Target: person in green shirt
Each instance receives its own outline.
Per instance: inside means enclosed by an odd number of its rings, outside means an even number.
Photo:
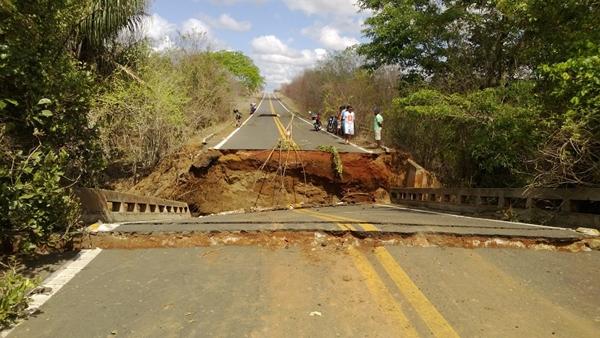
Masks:
[[[381,148],[381,137],[383,126],[383,117],[380,112],[380,109],[376,107],[376,108],[373,109],[374,117],[374,127],[375,140],[377,144],[377,148]]]

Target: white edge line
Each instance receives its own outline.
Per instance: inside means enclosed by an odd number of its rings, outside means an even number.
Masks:
[[[263,93],[263,97],[259,103],[259,104],[256,109],[255,113],[251,114],[242,124],[241,126],[237,128],[224,139],[214,147],[212,148],[215,149],[220,149],[224,144],[228,142],[230,138],[234,136],[248,121],[253,117],[260,107],[266,96],[266,93]]]
[[[90,250],[83,250],[72,260],[64,265],[45,279],[39,288],[46,288],[50,289],[50,292],[42,294],[35,294],[30,297],[31,301],[26,312],[33,314],[37,312],[41,306],[53,296],[74,277],[91,262],[96,257],[102,252],[102,249],[97,248]],[[11,328],[0,332],[0,337],[6,337],[18,326],[27,321],[25,320],[18,323]]]
[[[282,107],[288,112],[295,116],[299,119],[312,126],[313,124],[307,120],[290,111],[282,102],[280,98],[276,97],[275,97]],[[371,154],[373,154],[373,152],[355,144],[351,142],[349,144],[364,152]],[[321,131],[334,137],[340,140],[344,140],[342,138],[335,134],[331,133],[326,130],[322,129]]]
[[[469,219],[490,221],[492,222],[508,224],[528,226],[531,227],[542,228],[556,230],[575,231],[572,229],[560,227],[556,227],[533,224],[520,222],[515,222],[499,220],[494,219],[482,218],[468,216],[452,214],[434,211],[427,209],[422,210],[414,208],[408,208],[395,205],[375,204],[377,206],[396,209],[400,210],[411,211],[425,211],[432,214],[439,215],[450,216],[458,218],[465,218]]]

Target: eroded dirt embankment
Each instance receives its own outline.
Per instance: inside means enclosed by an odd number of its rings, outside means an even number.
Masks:
[[[163,160],[155,171],[132,188],[131,192],[188,202],[193,214],[208,214],[241,209],[247,210],[258,207],[285,207],[290,205],[311,204],[334,204],[341,201],[348,202],[373,202],[390,200],[387,192],[390,186],[405,186],[407,173],[410,168],[407,155],[402,153],[380,154],[344,153],[339,155],[343,166],[342,176],[336,172],[332,154],[319,151],[234,151],[202,150],[198,147],[188,146],[178,153]]]

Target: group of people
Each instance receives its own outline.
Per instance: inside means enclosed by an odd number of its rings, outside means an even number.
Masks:
[[[356,117],[354,109],[351,105],[340,106],[338,112],[332,125],[335,124],[337,130],[331,131],[344,138],[344,143],[348,145],[355,134],[355,121]],[[378,148],[382,147],[381,139],[383,127],[383,117],[379,108],[375,107],[372,111],[374,116],[373,125],[374,137]],[[241,127],[241,114],[238,109],[234,109],[234,115],[236,122],[236,127]],[[320,130],[320,114],[309,112],[312,118],[318,126],[318,130]],[[252,114],[256,111],[257,107],[255,103],[252,103],[250,107],[250,114]],[[330,119],[334,119],[334,117],[330,117]]]
[[[344,138],[345,144],[349,144],[351,140],[355,133],[355,121],[356,117],[354,109],[350,104],[345,106],[341,106],[336,117],[337,123],[337,134]],[[372,110],[374,117],[374,124],[373,128],[376,142],[379,149],[382,145],[381,144],[381,137],[383,126],[383,117],[381,114],[380,109],[376,107]]]

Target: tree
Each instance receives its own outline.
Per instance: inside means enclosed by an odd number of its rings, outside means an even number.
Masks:
[[[406,72],[416,73],[427,79],[433,84],[450,91],[468,91],[474,89],[492,87],[511,81],[530,77],[540,64],[560,62],[571,56],[575,56],[588,41],[600,41],[600,30],[595,28],[600,19],[600,3],[592,0],[486,0],[482,1],[450,0],[431,1],[415,0],[359,0],[360,7],[374,11],[374,15],[366,20],[365,34],[371,41],[360,46],[359,51],[366,56],[372,66],[379,66],[383,64],[396,64],[402,66]]]
[[[220,63],[235,76],[240,79],[243,84],[248,90],[250,92],[254,92],[262,88],[264,84],[264,78],[261,76],[260,71],[250,58],[241,52],[229,51],[220,51],[211,53],[211,56]]]

